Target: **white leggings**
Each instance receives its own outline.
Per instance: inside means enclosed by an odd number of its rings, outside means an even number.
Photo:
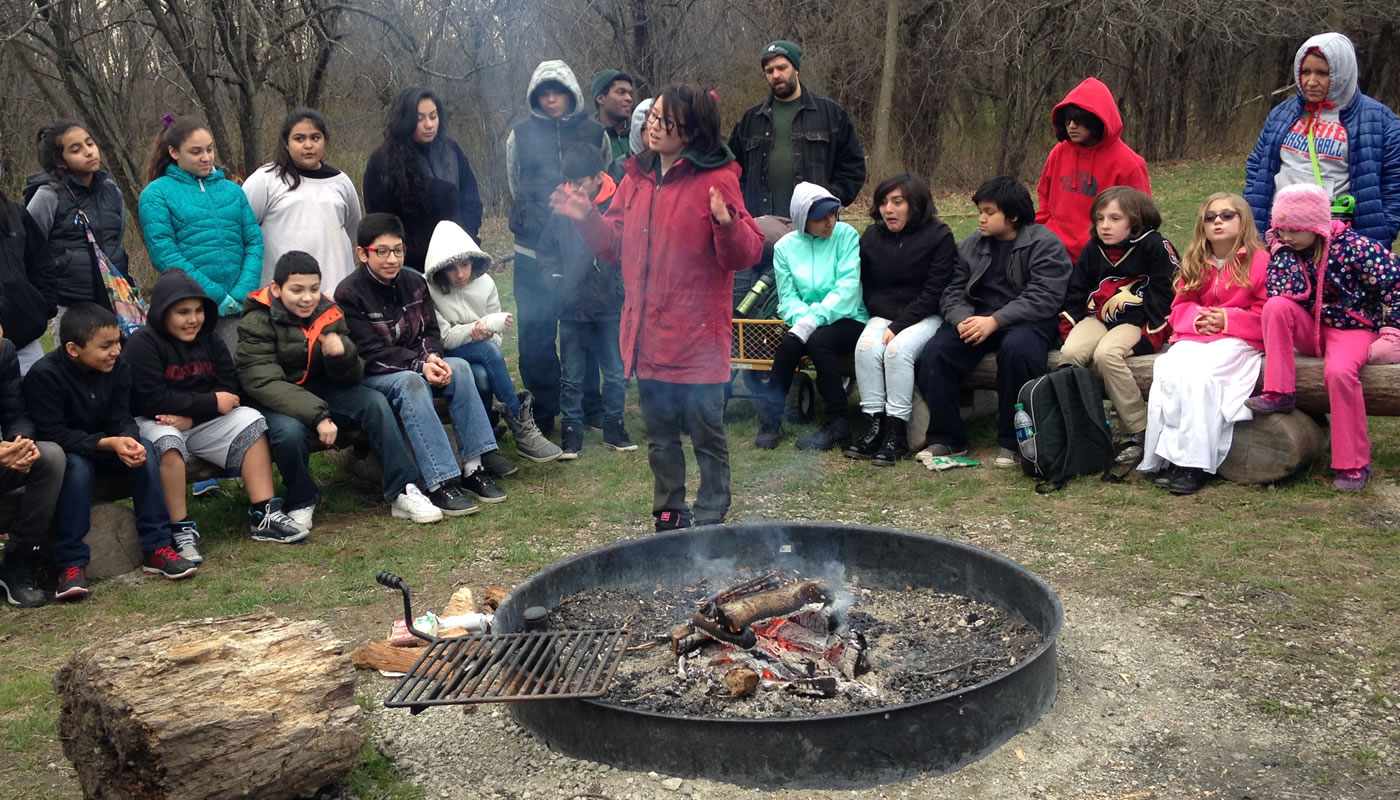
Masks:
[[[914,364],[920,353],[942,324],[942,319],[936,314],[902,330],[887,344],[882,344],[883,336],[891,320],[872,316],[858,339],[854,355],[854,364],[862,412],[869,414],[883,413],[907,421],[911,415],[914,384]]]

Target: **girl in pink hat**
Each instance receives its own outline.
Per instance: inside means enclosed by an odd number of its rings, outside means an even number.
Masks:
[[[1331,413],[1332,466],[1337,472],[1333,487],[1340,491],[1357,491],[1365,486],[1372,472],[1364,397],[1359,375],[1381,326],[1395,326],[1400,320],[1400,260],[1383,245],[1353,231],[1348,224],[1331,219],[1331,201],[1323,188],[1310,184],[1296,184],[1281,189],[1275,197],[1268,240],[1273,255],[1266,275],[1269,298],[1262,310],[1262,323],[1266,358],[1264,392],[1246,402],[1255,413],[1291,412],[1296,404],[1294,350],[1324,359],[1324,377]]]

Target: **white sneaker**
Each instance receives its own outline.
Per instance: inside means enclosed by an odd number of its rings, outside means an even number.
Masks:
[[[409,483],[404,490],[394,501],[391,508],[391,514],[393,518],[409,519],[416,523],[425,524],[439,521],[443,519],[442,511],[435,506],[419,489],[415,484]]]
[[[287,512],[287,514],[303,532],[309,532],[312,528],[315,509],[315,505],[306,507]]]
[[[195,564],[202,563],[203,559],[197,548],[201,537],[195,522],[191,520],[171,523],[174,546],[179,556]]]

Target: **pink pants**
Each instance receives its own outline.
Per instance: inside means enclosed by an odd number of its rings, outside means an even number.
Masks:
[[[1367,363],[1369,346],[1378,337],[1374,332],[1362,329],[1336,329],[1324,323],[1321,328],[1324,351],[1324,382],[1328,392],[1331,416],[1332,469],[1357,469],[1367,466],[1371,459],[1365,404],[1359,372]],[[1292,394],[1296,389],[1296,370],[1293,352],[1295,348],[1305,355],[1316,356],[1313,316],[1295,301],[1282,297],[1271,297],[1261,313],[1266,357],[1264,391]]]

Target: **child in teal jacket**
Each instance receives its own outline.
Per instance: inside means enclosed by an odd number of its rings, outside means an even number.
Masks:
[[[152,262],[158,273],[174,268],[185,270],[216,302],[220,319],[216,331],[231,351],[236,347],[238,322],[244,298],[259,288],[263,255],[262,233],[243,190],[214,165],[215,145],[207,126],[195,119],[184,117],[172,120],[157,138],[147,164],[147,185],[139,197],[139,212],[145,243]]]
[[[837,220],[841,202],[827,190],[813,183],[803,182],[794,187],[790,210],[795,229],[776,243],[773,260],[779,300],[778,314],[789,327],[775,354],[767,393],[761,410],[760,427],[754,446],[765,449],[776,447],[781,434],[780,422],[783,406],[802,356],[810,357],[817,372],[817,390],[822,399],[826,421],[824,427],[797,440],[799,449],[826,450],[850,444],[851,430],[847,414],[847,394],[840,371],[842,358],[851,354],[869,316],[863,304],[859,260],[859,236],[853,227]]]

